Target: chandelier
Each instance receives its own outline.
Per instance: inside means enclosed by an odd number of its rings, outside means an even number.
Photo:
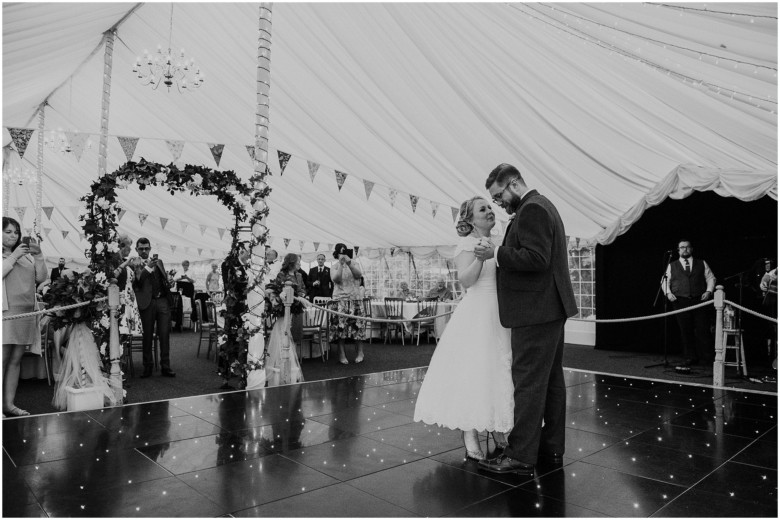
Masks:
[[[162,46],[158,44],[156,53],[152,54],[144,49],[144,58],[138,57],[133,65],[132,71],[137,74],[137,78],[145,85],[151,85],[154,91],[162,84],[166,86],[169,92],[174,83],[179,91],[197,89],[203,84],[205,76],[196,65],[194,59],[187,59],[183,47],[180,51],[178,57],[173,54],[171,48],[171,42],[173,22],[173,10],[174,6],[172,2],[171,9],[169,31],[169,38],[167,51],[164,55]]]

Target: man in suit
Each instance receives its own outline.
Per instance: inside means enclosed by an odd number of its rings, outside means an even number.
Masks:
[[[508,444],[499,456],[479,463],[479,469],[495,473],[514,473],[532,477],[537,461],[560,465],[565,446],[565,427],[566,393],[562,365],[565,320],[578,312],[569,275],[565,233],[562,221],[554,205],[535,190],[529,190],[517,168],[508,164],[501,164],[490,173],[485,184],[494,202],[514,216],[501,246],[495,246],[486,240],[474,249],[476,256],[482,261],[495,257],[497,265],[497,286],[500,321],[504,327],[511,328],[512,372],[514,387],[514,426],[508,438]]]
[[[324,265],[326,258],[324,254],[317,255],[317,266],[310,269],[308,276],[307,291],[309,298],[313,301],[314,297],[320,296],[330,298],[333,291],[333,284],[330,273],[330,268]]]
[[[670,262],[661,283],[664,292],[675,310],[687,308],[703,302],[713,297],[716,281],[715,277],[706,261],[692,256],[693,248],[689,240],[683,239],[678,242],[679,261]],[[685,366],[697,365],[700,361],[711,363],[714,359],[713,341],[709,332],[708,308],[700,308],[681,313],[676,315],[681,334]]]
[[[155,255],[150,259],[151,246],[148,238],[142,237],[136,241],[136,251],[139,256],[132,260],[130,264],[134,270],[134,279],[132,284],[141,318],[143,333],[143,357],[144,371],[141,377],[145,378],[151,376],[153,368],[153,338],[156,323],[160,349],[160,362],[162,375],[168,377],[175,377],[176,373],[171,370],[170,364],[169,345],[171,318],[171,311],[173,304],[168,278],[162,261]]]
[[[50,280],[52,283],[56,280],[59,279],[62,273],[65,269],[65,263],[66,263],[64,258],[59,258],[58,267],[52,269]]]

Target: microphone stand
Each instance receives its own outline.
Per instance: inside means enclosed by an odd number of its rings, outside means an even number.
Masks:
[[[654,309],[657,305],[659,297],[663,298],[664,306],[664,314],[666,314],[668,307],[668,299],[665,293],[662,295],[662,290],[664,287],[668,287],[668,278],[667,273],[672,260],[673,251],[667,251],[664,255],[664,267],[661,285],[659,285],[653,304]],[[667,354],[668,352],[668,317],[664,315],[664,350],[664,360],[662,363],[658,363],[645,366],[644,368],[651,368],[659,366],[669,367]]]

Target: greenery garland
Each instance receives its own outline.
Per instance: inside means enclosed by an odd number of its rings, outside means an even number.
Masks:
[[[119,251],[117,227],[118,215],[122,209],[117,200],[117,189],[124,188],[134,182],[143,190],[148,186],[164,186],[172,196],[177,192],[187,192],[192,195],[213,195],[232,212],[236,223],[231,232],[231,250],[226,261],[236,261],[240,245],[239,239],[240,223],[247,221],[246,201],[253,210],[248,222],[253,236],[248,243],[250,254],[255,245],[265,245],[268,231],[262,222],[269,210],[264,200],[271,191],[264,179],[265,175],[253,175],[248,186],[232,171],[216,171],[203,166],[187,165],[181,170],[173,164],[165,165],[149,162],[142,158],[139,162],[130,161],[92,183],[89,193],[80,199],[84,204],[79,216],[84,234],[91,247],[85,253],[90,260],[90,271],[82,275],[69,276],[52,285],[45,299],[50,307],[107,296],[108,281],[122,261]],[[91,327],[101,351],[104,363],[108,363],[109,322],[107,305],[61,311],[54,319],[55,326],[85,322]],[[232,340],[221,342],[220,355],[228,361],[224,366],[228,367],[233,359],[246,360],[249,338],[261,332],[261,328],[252,325],[249,318],[250,310],[238,319],[228,320],[232,323],[224,335]],[[264,267],[255,279],[243,284],[232,282],[225,287],[226,314],[233,315],[239,303],[245,301],[248,293],[261,283],[268,268]],[[248,369],[258,369],[258,363],[244,365]],[[241,375],[242,382],[246,381],[246,370]]]

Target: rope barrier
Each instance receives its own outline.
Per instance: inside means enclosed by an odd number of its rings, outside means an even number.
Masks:
[[[588,320],[584,319],[570,318],[569,321],[579,321],[595,323],[612,323],[629,322],[640,321],[659,318],[678,314],[706,306],[714,304],[714,300],[709,300],[704,302],[685,308],[658,314],[640,317],[634,317],[615,319],[598,319]]]
[[[729,304],[736,308],[741,310],[747,313],[774,323],[778,323],[777,319],[764,315],[744,307],[730,300],[724,299],[724,304]]]
[[[441,317],[450,315],[455,311],[447,311],[441,314],[427,316],[419,318],[401,319],[377,318],[361,316],[356,316],[353,314],[346,314],[311,303],[306,300],[300,299],[303,303],[304,300],[308,303],[307,307],[311,307],[322,310],[328,313],[348,318],[352,318],[364,321],[383,323],[389,323],[408,322],[410,323],[428,321]],[[360,300],[352,300],[355,301],[362,301]]]
[[[3,321],[7,321],[11,320],[24,318],[38,315],[51,314],[55,314],[62,311],[80,307],[104,301],[108,299],[107,297],[103,297],[92,300],[75,304],[36,311],[7,317],[3,316]]]

